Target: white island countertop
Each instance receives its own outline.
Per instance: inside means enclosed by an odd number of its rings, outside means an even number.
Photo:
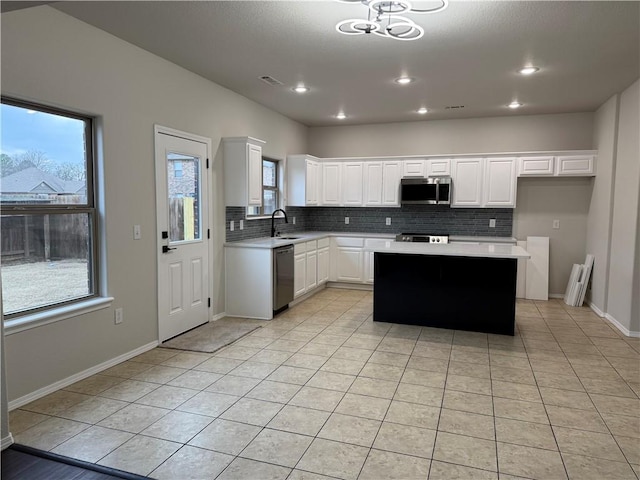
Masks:
[[[510,245],[478,244],[437,244],[402,242],[395,242],[385,242],[385,246],[369,247],[365,247],[365,251],[370,251],[380,253],[425,255],[446,256],[481,257],[488,258],[506,258],[525,259],[530,258],[530,254],[521,247]]]

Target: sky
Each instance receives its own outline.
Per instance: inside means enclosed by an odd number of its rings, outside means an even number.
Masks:
[[[45,152],[46,156],[55,164],[71,163],[84,164],[84,121],[42,112],[27,113],[31,110],[2,103],[0,113],[0,152],[12,156],[19,155],[28,151],[37,150]]]

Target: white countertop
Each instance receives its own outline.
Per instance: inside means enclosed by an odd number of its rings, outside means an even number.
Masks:
[[[388,242],[384,246],[372,247],[365,247],[365,251],[371,251],[381,253],[447,256],[481,257],[490,258],[530,258],[530,254],[521,247],[509,245],[479,244],[435,244],[402,242]]]
[[[353,232],[315,232],[296,232],[289,234],[285,234],[281,237],[261,237],[259,238],[225,243],[224,247],[245,248],[265,248],[270,249],[282,246],[310,241],[328,237],[352,237],[379,238],[393,240],[395,239],[395,234],[384,234]]]

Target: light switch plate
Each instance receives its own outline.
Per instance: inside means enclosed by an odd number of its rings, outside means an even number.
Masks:
[[[121,306],[120,308],[116,308],[114,314],[114,322],[115,324],[119,324],[123,323],[123,309]]]
[[[230,231],[234,231],[235,227],[233,219],[231,222],[230,220]]]
[[[391,225],[391,217],[386,217],[386,225],[389,226]]]
[[[140,240],[141,238],[141,226],[139,225],[134,225],[133,230],[133,236],[134,240]]]
[[[347,224],[348,226],[349,222],[349,217],[345,217],[345,224]]]
[[[560,223],[559,219],[554,219],[553,221],[552,228],[555,229],[559,229],[560,227]]]
[[[496,226],[496,219],[490,219],[489,224],[489,228],[495,228]]]
[[[242,230],[244,229],[244,220],[239,220],[239,229]]]
[[[292,218],[292,222],[295,226],[296,222],[296,218],[294,215]]]

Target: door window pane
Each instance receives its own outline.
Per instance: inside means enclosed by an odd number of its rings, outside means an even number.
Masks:
[[[9,314],[85,297],[93,292],[91,265],[92,253],[92,219],[90,213],[74,214],[14,215],[3,215],[0,219],[0,233],[2,257],[1,273],[4,314]]]
[[[169,153],[167,157],[167,166],[169,222],[169,237],[171,242],[198,240],[201,238],[200,225],[200,158],[176,153]],[[176,168],[179,163],[180,167]]]

